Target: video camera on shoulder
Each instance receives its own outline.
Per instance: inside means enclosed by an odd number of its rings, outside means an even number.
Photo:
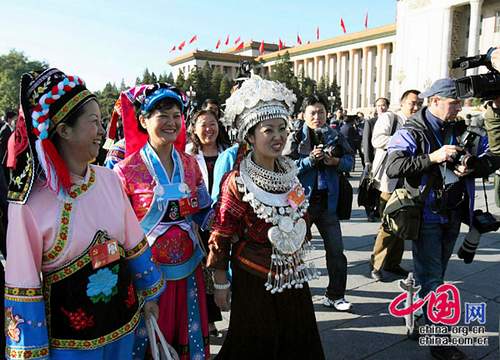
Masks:
[[[495,48],[490,48],[487,53],[471,57],[461,57],[452,61],[451,67],[454,69],[457,68],[464,70],[475,68],[481,66],[487,66],[489,73],[463,77],[456,80],[456,88],[458,97],[462,99],[473,97],[485,100],[490,100],[500,96],[500,73],[493,68],[491,61],[491,54]]]

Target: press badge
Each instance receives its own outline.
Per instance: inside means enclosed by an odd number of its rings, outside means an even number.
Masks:
[[[110,239],[106,241],[93,246],[90,250],[90,256],[92,264],[94,270],[101,268],[120,259],[120,254],[119,250],[118,241]]]
[[[299,184],[296,184],[293,189],[292,189],[288,195],[288,202],[292,208],[297,209],[305,200],[305,195],[303,187]]]
[[[199,203],[198,198],[196,195],[192,195],[189,197],[183,198],[179,200],[180,214],[183,218],[184,217],[197,213],[199,210]]]

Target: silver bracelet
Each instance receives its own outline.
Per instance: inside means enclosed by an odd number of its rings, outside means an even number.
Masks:
[[[213,289],[220,290],[225,290],[230,288],[231,284],[230,282],[226,282],[225,284],[218,284],[214,282],[213,287],[215,288]]]

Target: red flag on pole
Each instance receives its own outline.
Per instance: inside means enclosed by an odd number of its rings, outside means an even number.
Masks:
[[[236,49],[237,50],[242,50],[244,47],[244,42],[240,42],[240,43]]]
[[[185,41],[183,41],[179,44],[178,48],[181,52],[182,50],[185,45]]]
[[[368,12],[366,12],[365,17],[364,24],[366,30],[368,27]]]
[[[264,40],[262,40],[259,48],[259,53],[261,56],[264,52]]]
[[[176,50],[176,46],[175,45],[171,48],[170,52],[172,52]]]
[[[344,33],[346,33],[346,28],[342,17],[340,20],[340,25]]]
[[[281,39],[279,39],[278,46],[279,50],[282,50],[283,46],[283,41],[282,43]]]
[[[300,45],[302,45],[302,40],[299,34],[297,34],[297,43]]]
[[[230,37],[228,34],[225,42],[226,47],[229,43],[229,37]]]
[[[221,41],[220,38],[216,44],[216,47],[214,48],[218,49],[219,48],[221,44]]]
[[[316,39],[319,40],[320,38],[320,31],[319,27],[317,27],[316,32]]]
[[[189,44],[191,44],[195,41],[197,40],[197,35],[195,35],[190,39]]]
[[[239,43],[240,41],[240,36],[238,36],[236,40],[234,42],[235,45]]]

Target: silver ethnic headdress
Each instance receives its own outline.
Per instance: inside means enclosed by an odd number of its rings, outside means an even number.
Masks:
[[[279,118],[288,122],[289,116],[293,111],[293,107],[296,100],[296,95],[283,84],[275,81],[265,80],[256,75],[252,75],[248,80],[244,81],[240,88],[233,93],[226,101],[226,106],[223,121],[224,125],[233,127],[238,129],[238,140],[243,141],[249,129],[261,122],[266,120]]]

